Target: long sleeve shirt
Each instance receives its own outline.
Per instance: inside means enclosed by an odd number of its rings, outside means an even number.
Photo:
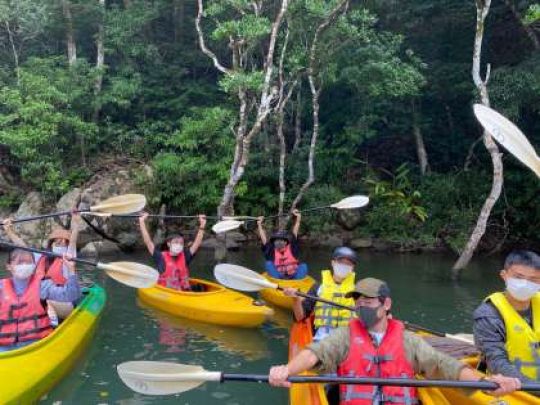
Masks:
[[[40,300],[50,300],[64,302],[72,302],[77,300],[81,295],[81,290],[76,274],[70,274],[65,285],[61,286],[57,285],[50,279],[41,280],[40,291]],[[29,279],[24,280],[20,280],[13,278],[13,283],[16,295],[21,296],[28,286]],[[1,293],[1,284],[0,286],[0,295]]]

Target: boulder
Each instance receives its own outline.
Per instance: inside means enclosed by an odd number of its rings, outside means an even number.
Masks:
[[[94,256],[104,254],[119,253],[120,249],[117,244],[106,240],[102,241],[97,241],[91,242],[85,245],[80,251],[81,255],[85,255]]]
[[[359,248],[371,248],[373,245],[373,241],[372,239],[368,237],[369,238],[357,238],[350,241],[349,246],[356,249]]]
[[[47,235],[51,230],[54,223],[54,219],[45,219],[43,220],[37,220],[19,223],[14,225],[15,230],[21,238],[31,244],[39,244],[44,241]],[[41,194],[37,192],[30,192],[23,201],[14,215],[15,218],[20,218],[41,215],[44,209],[44,203]]]
[[[224,235],[226,236],[226,240],[229,240],[235,242],[244,242],[248,240],[247,236],[240,232],[230,231],[232,232],[228,232]]]

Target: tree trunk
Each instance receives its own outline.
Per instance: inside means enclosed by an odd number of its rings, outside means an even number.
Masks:
[[[411,103],[412,104],[413,126],[413,133],[415,141],[417,154],[420,167],[420,171],[422,176],[423,176],[430,171],[427,152],[425,148],[422,132],[421,133],[419,114],[417,110],[416,103],[413,99]]]
[[[173,20],[174,34],[174,40],[176,44],[182,41],[182,36],[184,28],[185,18],[185,0],[174,0],[173,7],[173,14],[174,22]]]
[[[317,52],[318,42],[321,35],[326,29],[338,16],[341,11],[346,12],[349,0],[344,0],[337,4],[335,8],[330,13],[326,19],[318,26],[315,32],[310,50],[308,73],[308,80],[312,98],[312,111],[313,125],[309,152],[308,161],[308,175],[306,180],[300,189],[291,206],[291,211],[296,208],[302,199],[305,193],[315,181],[314,164],[317,140],[319,133],[319,112],[320,106],[319,101],[322,85],[318,83],[317,58]]]
[[[496,203],[501,193],[503,182],[503,167],[501,155],[497,146],[488,132],[484,131],[483,136],[484,145],[490,154],[493,166],[493,177],[491,190],[481,210],[478,220],[469,240],[459,258],[454,265],[452,274],[454,278],[457,278],[462,270],[468,265],[479,243],[485,232],[487,223],[492,209]],[[486,78],[483,80],[480,73],[481,63],[481,53],[485,21],[490,9],[491,0],[476,0],[477,16],[476,32],[474,46],[472,76],[480,96],[482,104],[489,106],[489,98],[487,86],[490,74],[490,65],[487,66]]]
[[[504,0],[504,2],[510,10],[518,25],[519,25],[531,42],[535,51],[540,50],[540,42],[533,28],[523,22],[523,16],[519,12],[514,4],[513,0]]]
[[[70,67],[76,63],[77,57],[77,50],[75,37],[74,30],[73,19],[71,9],[71,4],[69,0],[62,0],[63,15],[65,19],[66,25],[66,42],[68,59],[68,63]]]
[[[301,84],[298,86],[297,95],[295,109],[295,113],[294,136],[294,142],[292,150],[293,152],[297,150],[300,145],[302,136],[302,125],[301,121],[302,117],[302,113]]]
[[[8,21],[6,20],[4,23],[6,30],[8,34],[8,37],[13,56],[16,76],[17,81],[17,85],[20,85],[20,76],[19,57],[13,34],[13,33],[10,26]]]

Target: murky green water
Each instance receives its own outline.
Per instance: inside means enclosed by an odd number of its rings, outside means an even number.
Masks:
[[[42,402],[48,404],[229,404],[287,404],[287,390],[271,388],[265,384],[242,383],[208,384],[178,396],[152,397],[135,394],[123,385],[117,376],[115,368],[118,363],[130,360],[160,360],[203,365],[207,369],[243,373],[266,373],[270,365],[286,362],[289,317],[287,313],[279,312],[275,323],[269,323],[255,330],[229,329],[171,317],[138,304],[135,291],[90,270],[85,273],[107,288],[108,302],[96,336],[88,352],[78,365]],[[374,276],[387,280],[393,292],[395,316],[432,328],[452,333],[470,330],[472,311],[484,296],[501,285],[497,276],[501,263],[499,257],[475,262],[459,283],[452,283],[448,277],[453,258],[433,255],[403,255],[363,253],[357,276]],[[253,248],[230,254],[227,261],[255,269],[262,263],[257,249]],[[213,255],[211,251],[202,251],[193,263],[192,275],[212,279]],[[304,257],[309,258],[313,276],[327,266],[331,248],[304,251]],[[144,253],[125,257],[129,260],[150,262]]]

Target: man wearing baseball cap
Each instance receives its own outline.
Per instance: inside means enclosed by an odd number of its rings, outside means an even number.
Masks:
[[[388,316],[392,305],[390,290],[386,282],[373,278],[364,278],[357,283],[354,289],[345,295],[354,299],[358,318],[353,318],[346,327],[336,329],[324,340],[310,345],[285,365],[271,367],[269,383],[275,386],[289,387],[288,377],[316,367],[320,373],[335,373],[339,376],[399,378],[414,378],[418,373],[428,378],[477,381],[483,378],[481,374],[457,360],[436,350],[420,337],[412,332],[405,330],[403,323]],[[416,389],[409,387],[372,386],[365,385],[340,385],[340,405],[399,403],[408,404],[419,403]],[[518,379],[496,375],[486,378],[498,384],[499,388],[489,393],[496,396],[505,395],[519,389],[521,385]]]
[[[353,299],[345,295],[354,287],[355,274],[354,268],[358,260],[358,256],[354,250],[346,246],[342,246],[335,249],[333,253],[331,262],[332,270],[323,270],[320,284],[316,283],[308,292],[309,295],[316,296],[346,306],[353,306]],[[313,340],[318,341],[327,337],[332,330],[339,327],[347,325],[353,314],[349,310],[336,307],[325,303],[319,302],[309,299],[305,299],[296,295],[297,288],[284,288],[284,294],[288,296],[294,297],[293,309],[295,318],[298,322],[314,314],[314,326],[315,332]]]

